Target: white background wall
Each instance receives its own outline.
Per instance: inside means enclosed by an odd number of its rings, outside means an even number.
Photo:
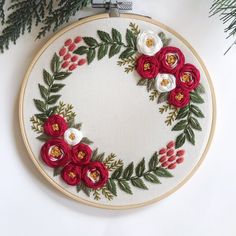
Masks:
[[[0,90],[1,104],[0,109],[1,113],[0,120],[0,158],[1,162],[0,169],[0,235],[6,236],[77,235],[89,236],[94,235],[100,236],[107,235],[136,235],[185,236],[225,235],[230,236],[236,234],[235,220],[236,216],[236,176],[235,133],[236,100],[235,96],[236,78],[235,72],[236,46],[225,56],[222,55],[232,41],[224,40],[226,36],[223,32],[223,27],[217,17],[209,19],[208,14],[212,0],[154,0],[142,1],[134,0],[134,12],[139,14],[148,15],[168,25],[184,36],[198,52],[204,61],[211,75],[216,92],[218,113],[215,136],[209,152],[203,164],[191,180],[183,187],[175,193],[162,201],[153,205],[141,209],[122,211],[111,211],[97,209],[85,206],[65,197],[46,182],[33,165],[27,154],[21,139],[18,122],[18,96],[22,80],[25,72],[35,54],[49,38],[51,34],[39,41],[34,41],[37,31],[27,34],[18,41],[16,46],[11,45],[11,49],[0,55],[1,83]],[[98,11],[87,10],[79,16],[91,15]]]

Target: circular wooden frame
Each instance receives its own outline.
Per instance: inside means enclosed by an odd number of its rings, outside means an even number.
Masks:
[[[20,127],[24,143],[29,154],[33,162],[42,175],[56,188],[67,196],[79,202],[95,207],[107,209],[128,209],[135,208],[148,205],[161,200],[173,193],[186,183],[193,175],[199,167],[203,161],[209,149],[213,136],[215,128],[216,118],[216,105],[214,89],[211,80],[210,76],[202,60],[197,53],[189,43],[180,35],[172,29],[165,25],[157,21],[147,17],[134,14],[121,14],[120,17],[139,20],[145,21],[151,23],[160,27],[173,34],[188,47],[199,62],[206,75],[209,85],[211,91],[212,105],[212,117],[211,128],[208,140],[204,151],[201,157],[198,162],[190,173],[177,185],[169,191],[162,195],[158,197],[148,201],[142,203],[129,205],[113,206],[109,206],[104,204],[100,204],[85,200],[79,197],[74,195],[66,190],[61,186],[54,181],[40,166],[38,162],[35,158],[30,146],[26,135],[24,123],[23,118],[23,103],[25,91],[28,79],[32,69],[38,59],[43,53],[55,40],[66,32],[78,26],[94,20],[100,19],[109,18],[109,14],[100,14],[93,16],[87,17],[74,23],[67,27],[66,27],[52,37],[41,49],[37,54],[29,67],[25,76],[23,80],[20,93],[19,106],[19,117]]]

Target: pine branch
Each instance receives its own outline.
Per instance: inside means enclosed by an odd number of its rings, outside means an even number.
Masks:
[[[84,7],[85,7],[92,1],[90,0],[70,0],[64,1],[66,0],[61,0],[58,5],[58,8],[56,9],[49,15],[43,20],[44,25],[41,29],[37,37],[39,40],[43,35],[44,37],[46,33],[52,29],[54,31],[58,29],[58,27],[65,23],[69,21],[70,17],[75,15],[77,12],[78,11]]]
[[[4,24],[5,20],[5,15],[4,10],[5,0],[0,0],[0,16],[1,24]]]
[[[12,11],[8,17],[5,23],[7,26],[4,28],[0,37],[0,49],[2,52],[9,47],[9,43],[12,41],[15,45],[17,39],[22,35],[26,32],[25,31],[31,32],[33,23],[36,27],[43,19],[48,5],[46,0],[25,0],[21,1],[13,2],[9,9],[11,11]]]
[[[214,0],[214,1],[210,10],[210,16],[218,15],[220,16],[220,20],[224,23],[222,24],[228,24],[225,29],[225,32],[228,33],[228,37],[226,38],[233,37],[234,37],[236,33],[236,0]],[[235,40],[225,53],[225,54],[231,49],[234,44],[236,44],[236,40]]]

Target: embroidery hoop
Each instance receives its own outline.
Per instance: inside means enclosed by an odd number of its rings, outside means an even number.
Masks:
[[[75,200],[94,207],[110,209],[126,209],[139,207],[151,204],[160,200],[168,196],[177,190],[189,180],[199,167],[204,159],[206,155],[212,140],[215,128],[216,116],[216,106],[214,90],[209,74],[203,62],[197,53],[187,41],[175,31],[163,24],[157,21],[147,17],[134,14],[120,14],[120,17],[132,20],[132,19],[145,21],[153,24],[169,32],[174,35],[186,46],[190,49],[193,54],[200,64],[207,78],[211,93],[212,107],[212,118],[210,134],[205,148],[203,153],[201,157],[198,162],[189,174],[179,184],[174,187],[169,191],[158,197],[148,201],[137,204],[114,206],[91,202],[92,201],[82,199],[78,196],[76,196],[66,190],[52,179],[43,169],[39,164],[34,155],[30,146],[29,140],[27,138],[25,129],[23,111],[23,107],[25,91],[27,84],[31,71],[38,59],[44,52],[47,48],[50,45],[58,38],[66,32],[76,27],[89,22],[100,19],[109,19],[110,15],[106,13],[88,17],[80,20],[70,25],[59,32],[48,41],[42,48],[35,57],[30,66],[24,78],[20,92],[19,113],[20,126],[23,139],[28,152],[32,160],[37,168],[46,179],[56,188],[67,196]]]

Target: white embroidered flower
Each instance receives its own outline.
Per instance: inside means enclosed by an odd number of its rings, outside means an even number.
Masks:
[[[64,138],[65,140],[68,144],[73,146],[77,144],[82,140],[83,136],[82,132],[74,128],[70,128],[66,130],[64,134]]]
[[[150,30],[147,30],[140,33],[137,38],[137,48],[139,52],[145,55],[152,56],[156,54],[163,46],[162,40],[160,38],[156,33]]]
[[[168,92],[172,90],[176,87],[176,79],[174,75],[170,74],[166,74],[162,73],[164,74],[159,73],[156,78],[156,85],[157,89],[160,93],[164,92]]]

